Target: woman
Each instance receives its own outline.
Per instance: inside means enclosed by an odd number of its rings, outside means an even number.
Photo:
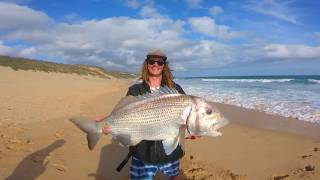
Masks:
[[[175,180],[179,179],[179,174],[180,158],[185,154],[179,145],[171,154],[167,156],[162,145],[162,141],[153,141],[143,140],[138,145],[129,147],[129,153],[127,158],[132,157],[130,172],[131,179],[153,179],[157,171],[160,171],[166,175],[170,177],[170,179]],[[185,94],[182,88],[177,84],[173,80],[173,76],[170,69],[168,64],[166,55],[159,50],[148,53],[142,67],[141,78],[140,76],[141,81],[131,86],[128,91],[126,95],[136,96],[144,94],[150,92],[156,91],[162,86],[167,86],[171,88],[175,88],[180,94]],[[105,127],[103,130],[105,134],[110,133],[112,127]],[[97,118],[98,121],[104,118]]]

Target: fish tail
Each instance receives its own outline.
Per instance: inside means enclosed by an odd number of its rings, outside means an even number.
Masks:
[[[93,149],[99,140],[102,135],[102,131],[101,128],[99,128],[98,124],[93,120],[89,120],[85,118],[80,116],[78,116],[70,118],[70,121],[73,123],[83,131],[87,134],[88,147],[91,151]]]

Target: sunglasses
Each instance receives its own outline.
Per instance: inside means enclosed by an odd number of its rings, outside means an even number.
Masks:
[[[154,65],[156,63],[160,66],[164,65],[166,63],[163,61],[158,61],[150,59],[148,59],[147,62],[149,65]]]

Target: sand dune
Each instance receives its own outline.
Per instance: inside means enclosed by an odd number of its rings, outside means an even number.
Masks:
[[[107,179],[129,179],[129,164],[119,173],[114,170],[127,153],[127,149],[111,141],[111,136],[104,136],[93,151],[88,151],[85,136],[81,131],[68,121],[68,117],[79,113],[93,118],[98,115],[103,115],[109,113],[120,98],[124,96],[132,80],[104,79],[75,75],[26,71],[15,71],[9,68],[0,67],[0,154],[0,179],[41,179],[45,180],[62,179],[94,179],[98,180]],[[186,147],[187,151],[182,163],[181,178],[186,179],[228,179],[233,180],[254,179],[311,179],[316,180],[320,179],[320,140],[315,136],[307,136],[308,133],[297,134],[285,130],[286,124],[272,128],[266,126],[264,121],[258,124],[252,123],[257,119],[272,119],[282,121],[282,117],[270,116],[260,112],[256,112],[230,106],[215,104],[222,108],[224,113],[228,114],[232,123],[221,130],[225,134],[218,138],[210,138],[204,137],[194,140],[187,140]],[[161,175],[157,175],[156,179],[167,179]]]

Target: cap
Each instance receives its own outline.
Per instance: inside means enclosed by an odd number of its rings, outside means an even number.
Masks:
[[[154,50],[156,51],[152,51],[147,54],[147,58],[152,57],[150,56],[155,56],[162,57],[165,62],[167,60],[167,56],[160,50]]]

